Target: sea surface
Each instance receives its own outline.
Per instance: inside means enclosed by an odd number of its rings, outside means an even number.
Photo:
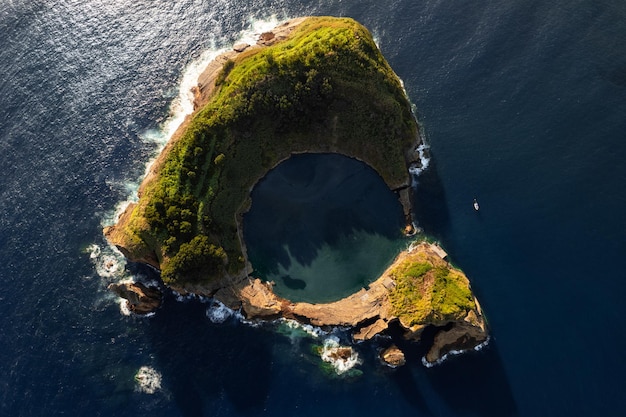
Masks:
[[[498,1],[320,0],[314,1],[150,0],[1,0],[0,9],[0,416],[257,416],[626,416],[626,331],[623,318],[626,313],[626,163],[626,3],[615,0]],[[331,338],[345,344],[345,333],[324,334],[284,323],[256,327],[208,300],[189,299],[168,295],[162,308],[153,317],[128,316],[105,286],[124,279],[155,281],[155,271],[127,263],[105,243],[101,231],[127,201],[132,200],[146,168],[190,107],[188,92],[201,68],[222,49],[262,32],[283,19],[302,15],[352,16],[369,28],[413,102],[431,153],[429,168],[417,178],[415,207],[419,226],[443,244],[453,263],[466,271],[488,319],[493,338],[484,349],[451,358],[432,369],[422,366],[423,345],[408,346],[408,365],[392,371],[376,361],[377,343],[357,345],[360,364],[342,377],[322,366],[315,349]],[[471,208],[474,197],[481,203],[479,213]]]
[[[254,188],[251,194],[252,206],[243,218],[243,231],[249,259],[254,269],[253,275],[273,283],[276,294],[289,300],[318,303],[335,301],[348,296],[377,279],[392,262],[397,254],[413,241],[404,236],[405,219],[397,194],[390,190],[378,173],[363,162],[338,154],[296,154],[269,172]]]

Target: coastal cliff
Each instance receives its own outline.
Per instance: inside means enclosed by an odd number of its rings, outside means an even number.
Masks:
[[[322,327],[332,326],[351,327],[354,341],[368,340],[379,334],[384,333],[393,322],[404,328],[406,339],[418,340],[423,330],[429,325],[437,328],[435,340],[424,360],[434,363],[450,351],[473,348],[487,339],[488,333],[480,305],[472,293],[469,281],[463,272],[451,266],[442,257],[442,249],[436,245],[421,241],[399,254],[390,267],[375,281],[352,295],[332,303],[316,304],[301,302],[295,303],[277,296],[270,285],[258,279],[241,280],[238,285],[216,292],[215,297],[234,308],[241,308],[248,318],[264,318],[287,317]]]
[[[406,330],[406,338],[417,339],[426,326],[438,327],[435,344],[425,359],[433,363],[451,350],[469,348],[485,340],[487,333],[480,308],[471,292],[466,276],[448,265],[431,245],[422,242],[402,253],[377,281],[347,298],[328,304],[294,303],[275,295],[270,285],[252,276],[241,231],[241,218],[250,205],[250,190],[270,169],[297,152],[339,153],[364,161],[378,172],[389,188],[397,192],[409,225],[412,224],[409,169],[420,165],[420,132],[402,85],[374,43],[368,30],[350,18],[309,17],[291,20],[261,35],[256,45],[241,44],[214,59],[200,76],[195,91],[194,113],[186,118],[149,170],[139,189],[139,202],[129,205],[115,224],[104,229],[105,237],[132,261],[147,263],[161,270],[162,281],[177,292],[212,296],[233,309],[241,308],[249,319],[285,317],[320,326],[352,326],[354,341],[368,340],[397,323]]]

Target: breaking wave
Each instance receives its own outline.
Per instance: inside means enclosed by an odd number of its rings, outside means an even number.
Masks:
[[[90,261],[94,264],[97,275],[109,281],[120,279],[124,276],[125,272],[126,261],[122,253],[113,246],[106,246],[103,248],[99,245],[93,244],[88,246],[84,251],[89,254]]]
[[[430,157],[427,150],[431,147],[426,143],[426,138],[423,132],[423,127],[419,122],[417,115],[417,108],[414,103],[410,102],[410,98],[406,90],[404,82],[400,77],[398,77],[401,87],[404,92],[405,96],[411,105],[411,110],[414,118],[419,127],[418,136],[418,141],[420,144],[414,149],[418,154],[419,162],[416,162],[411,165],[408,170],[411,176],[412,183],[413,187],[417,185],[417,177],[428,168],[430,161]]]
[[[188,302],[196,300],[200,300],[201,302],[205,302],[204,298],[192,293],[183,294],[176,292],[178,291],[171,290],[172,294],[178,303],[179,302]]]
[[[137,391],[149,394],[153,394],[157,391],[161,389],[162,375],[153,368],[146,366],[142,366],[136,374],[134,378],[137,384]]]
[[[430,163],[430,157],[426,154],[429,147],[426,143],[422,137],[422,143],[415,149],[418,153],[420,162],[413,165],[409,168],[409,172],[411,175],[414,186],[417,182],[417,177],[423,172],[427,169]]]
[[[302,337],[321,338],[329,333],[318,327],[308,324],[304,324],[292,319],[281,318],[276,321],[279,325],[279,332],[287,336],[291,339],[296,339]]]
[[[341,375],[349,371],[361,363],[361,359],[359,358],[358,354],[352,347],[340,345],[338,336],[331,336],[324,340],[320,353],[321,359],[325,362],[329,363],[337,374],[337,375]]]
[[[448,359],[453,356],[457,356],[470,351],[480,351],[488,345],[491,339],[489,335],[485,341],[472,348],[468,349],[456,350],[452,350],[444,355],[439,359],[435,362],[431,363],[427,361],[425,355],[421,360],[423,365],[428,368],[431,368],[437,365],[441,364]]]
[[[212,323],[219,324],[223,323],[237,314],[235,311],[227,307],[222,303],[218,300],[212,299],[209,306],[206,311],[206,315]]]

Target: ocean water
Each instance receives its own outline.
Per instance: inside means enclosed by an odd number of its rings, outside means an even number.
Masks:
[[[625,415],[626,333],[624,326],[626,278],[621,262],[626,254],[626,142],[626,4],[615,0],[472,2],[422,1],[267,1],[3,0],[0,4],[0,394],[0,416],[210,416],[267,415],[547,416]],[[103,240],[100,227],[111,222],[121,202],[132,199],[137,183],[178,118],[185,110],[187,89],[197,68],[221,48],[284,18],[307,14],[352,16],[370,28],[414,104],[432,153],[430,167],[418,178],[416,208],[419,225],[443,244],[454,263],[466,271],[486,313],[493,338],[485,349],[453,358],[431,369],[421,366],[422,346],[408,347],[408,365],[395,371],[377,365],[375,344],[357,345],[362,375],[339,379],[326,374],[310,350],[328,335],[305,337],[305,332],[280,324],[260,328],[217,313],[207,300],[178,300],[171,294],[157,314],[146,319],[125,315],[105,285],[123,279],[155,280],[153,270],[125,263]],[[481,211],[473,212],[472,199],[480,201]]]
[[[244,215],[243,228],[248,257],[254,269],[253,275],[275,283],[274,290],[278,295],[294,301],[302,301],[318,303],[335,301],[350,295],[377,279],[391,263],[397,254],[411,242],[403,233],[405,222],[402,207],[396,194],[390,190],[377,172],[361,161],[337,154],[305,154],[295,155],[272,170],[255,187],[251,195],[252,203],[250,210]]]

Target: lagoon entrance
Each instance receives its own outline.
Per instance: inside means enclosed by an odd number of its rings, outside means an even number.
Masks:
[[[407,242],[403,234],[404,220],[402,209],[396,194],[389,189],[377,172],[363,162],[337,154],[302,154],[293,156],[273,169],[256,185],[251,194],[252,207],[243,220],[243,230],[249,258],[254,269],[253,276],[275,283],[274,290],[277,295],[291,300],[318,303],[335,301],[353,293],[377,279]]]

